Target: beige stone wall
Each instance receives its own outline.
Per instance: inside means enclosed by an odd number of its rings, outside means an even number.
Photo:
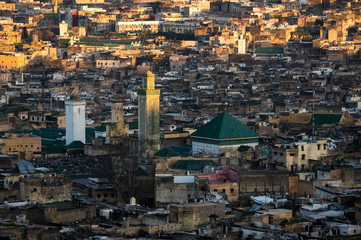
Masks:
[[[24,178],[20,183],[20,199],[23,201],[27,201],[41,203],[46,203],[68,201],[72,200],[72,179],[54,178],[48,178],[34,179]]]
[[[104,3],[104,0],[76,0],[75,3],[76,4],[100,4]]]
[[[211,183],[210,186],[210,192],[217,192],[222,193],[222,192],[226,193],[228,202],[229,201],[237,201],[238,199],[239,194],[238,193],[238,183],[230,182],[232,183]]]
[[[298,149],[298,161],[297,166],[298,164],[298,170],[302,170],[302,165],[305,169],[309,169],[309,160],[321,160],[322,157],[326,157],[328,155],[328,151],[327,140],[318,140],[320,141],[308,143],[310,142],[300,142],[296,143],[296,145]]]
[[[0,37],[2,40],[4,42],[12,44],[17,43],[21,43],[21,34],[19,32],[11,31],[0,31]]]
[[[291,195],[292,196],[301,197],[309,195],[311,197],[315,197],[316,195],[316,188],[315,190],[316,182],[314,181],[309,181],[299,180],[299,176],[290,176],[289,179],[289,191]]]
[[[15,51],[15,45],[5,44],[1,43],[0,46],[0,52],[11,52]]]
[[[65,115],[61,116],[58,116],[57,118],[57,122],[58,128],[65,128],[66,124],[66,120]]]
[[[0,2],[0,10],[16,10],[16,5],[17,4],[13,3]]]
[[[298,162],[298,150],[296,149],[290,149],[280,148],[274,147],[272,150],[272,161],[277,163],[287,168],[288,171],[296,170],[296,166]]]
[[[81,220],[88,218],[88,217],[91,218],[96,216],[96,209],[94,205],[90,206],[91,205],[84,207],[80,208],[68,209],[70,210],[57,211],[56,207],[47,207],[44,209],[44,213],[45,219],[47,223],[62,224],[68,224]]]
[[[254,193],[256,188],[259,193],[271,192],[273,190],[276,194],[282,192],[288,192],[289,182],[289,171],[273,170],[260,170],[258,171],[241,171],[239,174],[239,181],[240,191],[243,193]]]
[[[121,33],[125,32],[129,32],[140,31],[148,30],[154,33],[157,33],[159,30],[159,24],[153,23],[155,24],[143,24],[140,22],[134,22],[134,24],[123,24],[119,23],[117,27],[117,32]]]
[[[5,70],[21,70],[25,68],[25,57],[23,54],[20,54],[16,55],[0,55],[0,69]]]
[[[217,203],[189,203],[191,204],[186,204],[182,206],[180,205],[171,205],[170,210],[170,223],[177,223],[182,224],[182,231],[192,231],[196,225],[209,221],[209,216],[214,214],[221,218],[225,216],[225,205]]]
[[[42,151],[41,144],[41,137],[28,135],[23,136],[19,136],[15,134],[13,135],[9,135],[10,138],[2,139],[3,143],[0,147],[1,148],[1,152],[5,154],[16,154],[22,152],[40,152]]]
[[[288,232],[293,232],[299,234],[305,232],[307,227],[312,225],[312,223],[310,222],[300,222],[302,223],[286,224],[285,226],[285,230]]]

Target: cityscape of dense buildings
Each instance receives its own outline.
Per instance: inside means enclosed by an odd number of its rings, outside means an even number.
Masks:
[[[357,0],[223,0],[6,0],[0,2],[0,239],[309,239],[361,239],[361,2]]]

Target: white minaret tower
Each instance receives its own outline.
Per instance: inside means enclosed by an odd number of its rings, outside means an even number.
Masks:
[[[68,25],[64,20],[60,23],[59,24],[59,36],[61,37],[68,36]]]
[[[66,145],[70,144],[74,141],[80,141],[85,144],[86,143],[85,136],[85,129],[86,125],[85,120],[85,101],[73,100],[67,100],[66,102],[65,100],[66,120]]]
[[[240,35],[240,36],[238,40],[238,54],[246,54],[246,41],[243,37],[243,35]]]

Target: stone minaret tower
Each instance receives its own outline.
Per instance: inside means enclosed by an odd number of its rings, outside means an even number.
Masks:
[[[160,90],[155,88],[155,76],[152,72],[148,71],[147,74],[146,79],[143,80],[143,86],[138,91],[138,130],[139,150],[140,158],[145,159],[152,157],[156,151],[158,151],[160,146],[159,143],[160,139],[159,128],[159,106]]]

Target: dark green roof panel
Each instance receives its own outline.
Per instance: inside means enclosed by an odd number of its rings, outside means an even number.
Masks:
[[[313,116],[310,123],[313,123],[317,125],[330,124],[337,124],[340,122],[342,115],[343,114],[313,114]]]
[[[84,149],[84,144],[80,141],[73,141],[73,142],[66,146],[65,148],[66,150],[73,149]]]
[[[177,153],[181,156],[189,156],[191,155],[192,145],[190,144],[185,144],[181,146],[171,146],[170,149],[171,149]]]
[[[219,115],[203,126],[190,136],[194,137],[213,139],[221,140],[224,139],[234,139],[245,138],[258,137],[258,135],[227,112],[223,112],[223,113]]]
[[[181,155],[169,148],[164,148],[160,150],[155,153],[154,155],[160,157],[170,157],[179,156]]]
[[[217,167],[217,164],[212,160],[179,160],[170,168],[174,169],[178,169],[189,170],[195,167],[196,165],[199,169],[199,166],[202,166],[202,170],[205,166],[208,166]]]
[[[283,48],[274,48],[270,47],[268,48],[257,48],[255,51],[256,54],[262,54],[279,55],[283,55],[283,53],[284,55]]]

